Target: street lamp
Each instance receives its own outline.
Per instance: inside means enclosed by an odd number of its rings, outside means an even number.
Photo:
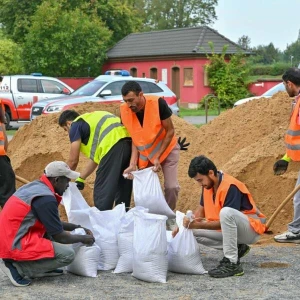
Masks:
[[[293,65],[293,60],[294,56],[292,55],[290,56],[291,60],[291,68]]]

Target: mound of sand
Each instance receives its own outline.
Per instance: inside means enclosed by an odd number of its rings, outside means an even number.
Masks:
[[[181,151],[179,167],[179,182],[181,187],[180,196],[177,208],[183,211],[194,208],[198,205],[200,197],[200,189],[196,182],[189,178],[187,173],[190,160],[197,155],[204,154],[213,160],[219,169],[229,173],[246,183],[258,205],[266,215],[270,216],[282,201],[294,187],[296,181],[298,168],[297,163],[290,163],[289,170],[284,176],[274,176],[272,169],[274,162],[283,155],[285,151],[283,139],[289,121],[291,102],[286,93],[279,93],[271,98],[252,101],[223,113],[214,120],[198,129],[194,126],[175,116],[173,118],[177,136],[186,137],[191,144],[188,151]],[[68,160],[70,146],[67,134],[57,124],[58,114],[46,116],[41,116],[30,123],[19,129],[9,145],[9,154],[16,174],[29,180],[33,180],[39,177],[47,163],[56,160]],[[291,201],[283,210],[271,228],[275,234],[286,229],[286,225],[292,218],[293,210]],[[120,110],[117,105],[87,103],[75,109],[80,113],[88,112],[96,110],[106,110],[118,115]],[[93,206],[92,194],[95,175],[91,174],[87,181],[86,187],[83,193],[88,203]],[[81,170],[88,160],[82,155],[77,170]],[[266,236],[264,241],[270,241],[270,237]]]

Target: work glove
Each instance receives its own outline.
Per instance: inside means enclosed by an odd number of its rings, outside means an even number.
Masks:
[[[85,185],[84,182],[85,184],[85,180],[79,177],[79,178],[76,179],[75,182],[77,186],[77,187],[79,190],[83,190]]]
[[[283,159],[279,159],[281,160],[276,161],[273,167],[274,173],[276,175],[281,175],[285,173],[288,167],[289,162]]]
[[[181,137],[178,138],[178,143],[180,146],[180,150],[184,150],[184,151],[188,150],[188,145],[189,147],[190,143],[185,143],[186,141],[186,137],[184,137],[181,141]]]

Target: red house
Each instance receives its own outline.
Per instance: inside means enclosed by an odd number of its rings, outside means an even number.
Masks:
[[[205,66],[208,62],[206,54],[211,52],[209,44],[211,41],[214,45],[214,53],[221,53],[224,45],[228,46],[226,54],[230,55],[242,51],[246,54],[250,54],[239,46],[208,26],[200,26],[202,27],[176,29],[141,33],[132,33],[123,39],[107,52],[108,59],[103,68],[104,72],[111,69],[124,69],[130,71],[131,75],[135,77],[144,77],[157,79],[166,83],[173,91],[177,96],[182,106],[196,107],[200,100],[207,94],[211,93],[205,72]]]

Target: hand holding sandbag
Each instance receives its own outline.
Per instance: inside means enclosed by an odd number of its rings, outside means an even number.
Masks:
[[[85,180],[79,177],[80,178],[77,178],[75,182],[77,186],[77,187],[79,190],[83,190],[85,185]]]

